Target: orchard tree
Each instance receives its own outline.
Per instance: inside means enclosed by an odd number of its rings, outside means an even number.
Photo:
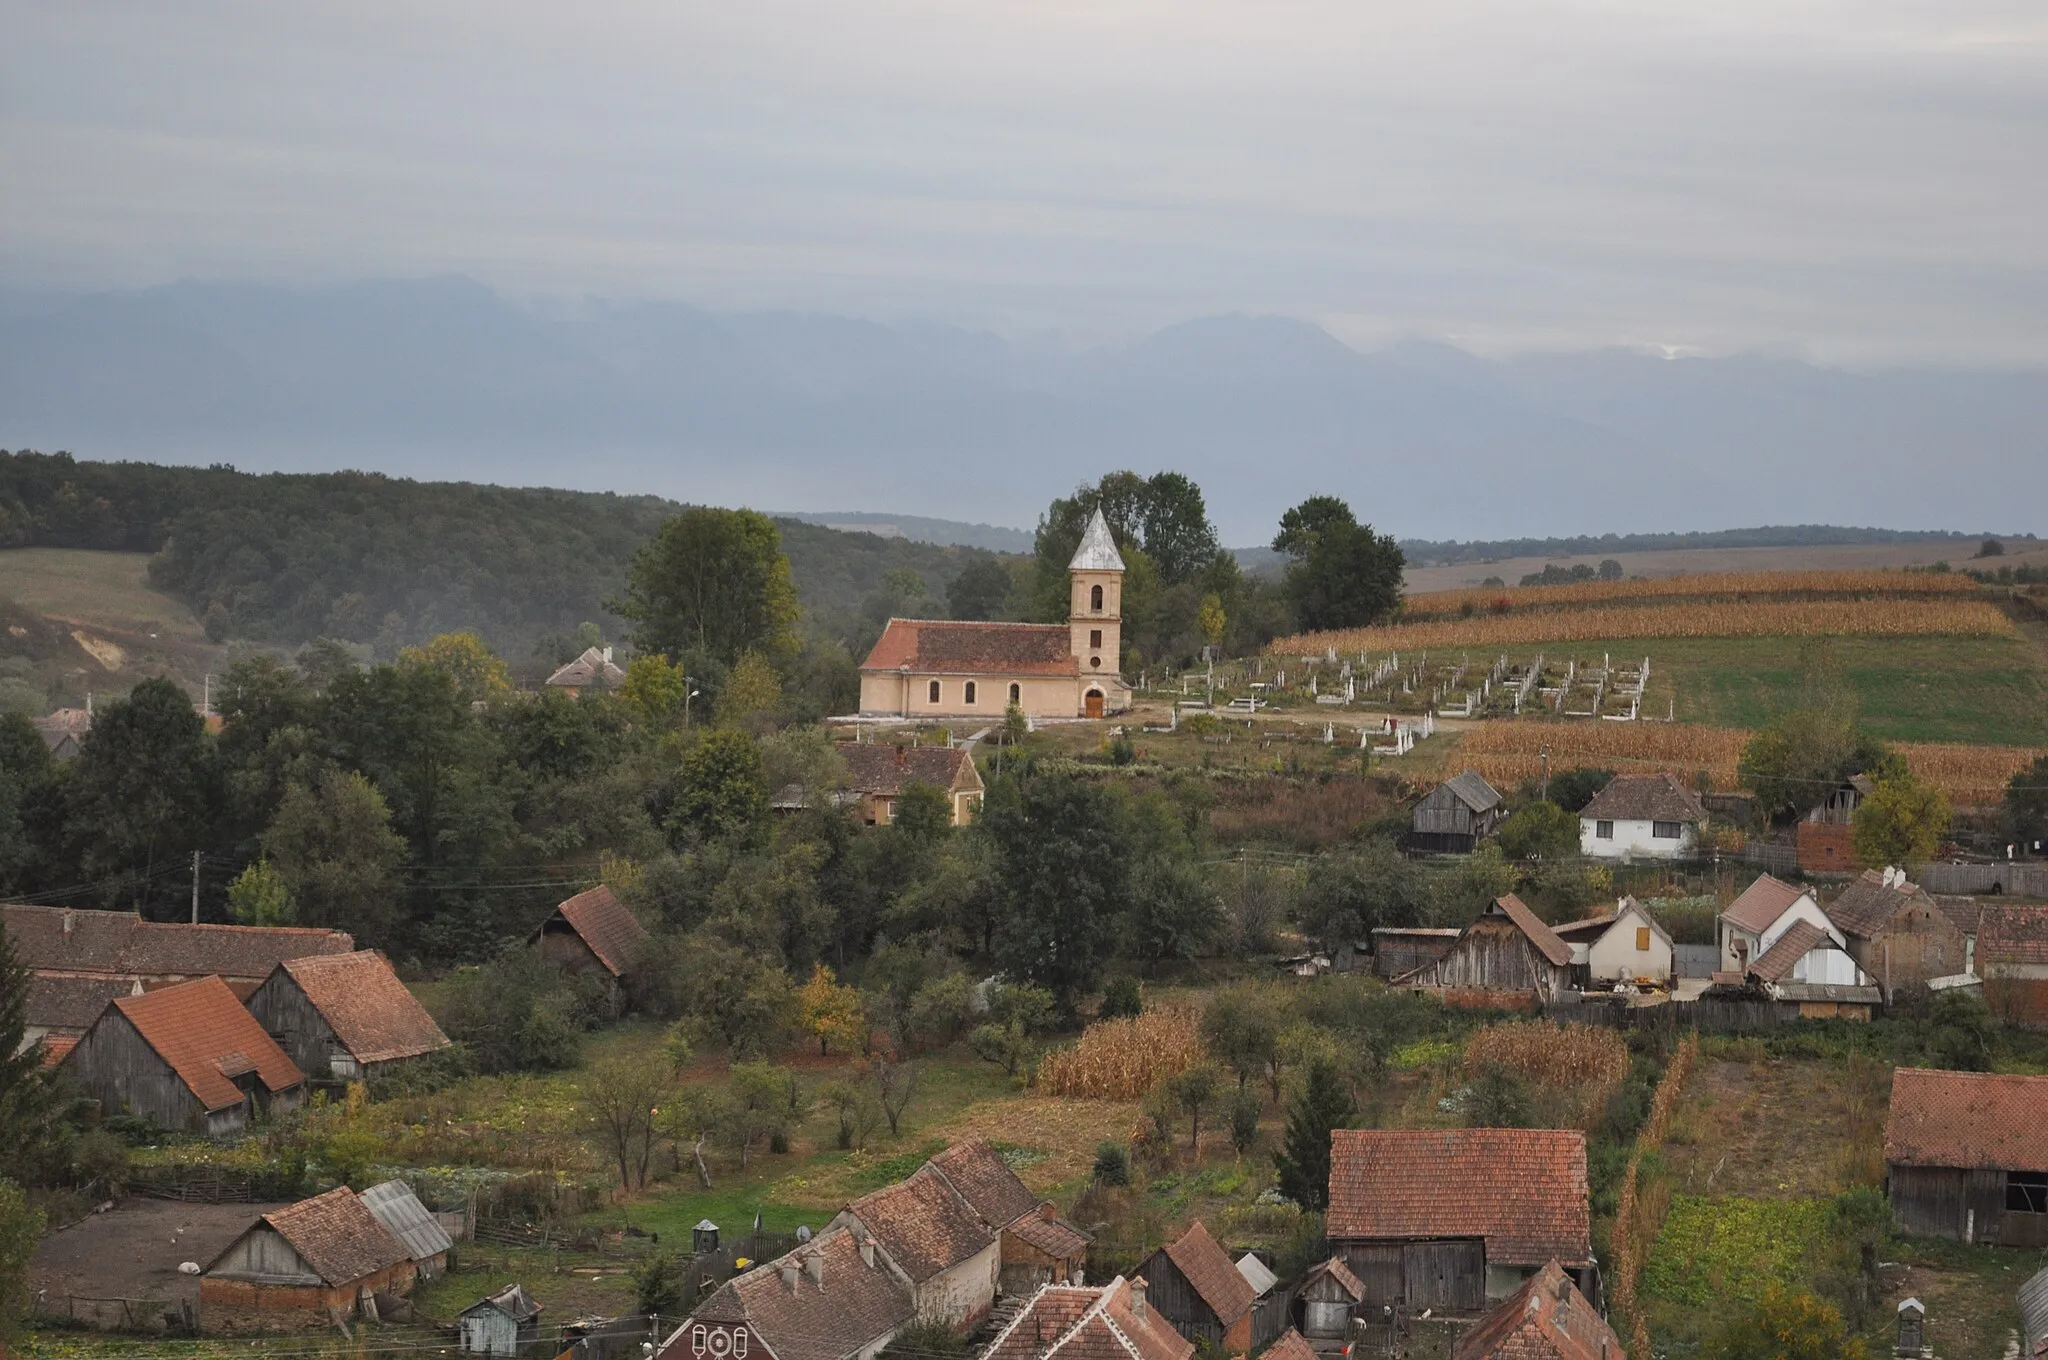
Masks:
[[[1284,513],[1272,547],[1291,559],[1282,586],[1301,627],[1312,630],[1358,627],[1376,623],[1391,615],[1399,601],[1405,558],[1395,540],[1359,523],[1343,499],[1317,495]]]
[[[831,1043],[838,1042],[843,1050],[851,1051],[861,1046],[867,1037],[867,1021],[858,992],[852,987],[839,983],[831,970],[820,963],[815,965],[811,978],[798,992],[800,1024],[804,1031],[818,1040],[820,1056],[828,1056]]]
[[[692,507],[662,523],[656,539],[633,558],[624,597],[607,607],[638,625],[633,642],[642,652],[659,652],[675,661],[698,656],[730,668],[749,649],[779,658],[794,649],[797,596],[778,530],[769,518],[753,511]]]
[[[1575,855],[1580,848],[1580,823],[1577,816],[1555,803],[1537,800],[1513,813],[1502,825],[1499,832],[1499,842],[1502,853],[1511,858],[1557,860]]]
[[[1905,773],[1878,780],[1873,793],[1858,806],[1852,821],[1852,841],[1858,860],[1870,865],[1900,865],[1923,863],[1933,857],[1952,817],[1948,798],[1938,787]]]

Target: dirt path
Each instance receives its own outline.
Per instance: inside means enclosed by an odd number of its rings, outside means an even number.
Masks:
[[[30,1291],[38,1311],[59,1317],[68,1314],[67,1298],[158,1300],[174,1312],[180,1302],[198,1306],[198,1277],[178,1272],[185,1261],[205,1265],[264,1213],[280,1204],[189,1204],[134,1197],[107,1213],[94,1215],[45,1237],[38,1247],[30,1270]]]

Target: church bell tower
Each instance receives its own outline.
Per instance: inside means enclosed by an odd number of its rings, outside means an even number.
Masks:
[[[1070,566],[1071,591],[1070,604],[1071,649],[1084,682],[1092,676],[1114,681],[1119,676],[1121,663],[1120,606],[1125,566],[1103,514],[1098,508],[1090,519]]]

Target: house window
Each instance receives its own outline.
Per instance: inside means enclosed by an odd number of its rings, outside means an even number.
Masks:
[[[1649,951],[1650,946],[1651,930],[1647,927],[1637,927],[1635,947],[1637,952],[1645,953]]]
[[[2008,1171],[2005,1198],[2005,1211],[2011,1213],[2048,1214],[2048,1173]]]
[[[928,699],[930,703],[937,704],[941,699],[941,685],[939,681],[933,679],[928,686]]]
[[[1102,645],[1102,630],[1095,629],[1090,631],[1089,638],[1089,645],[1091,649],[1099,650]]]
[[[1099,584],[1091,588],[1090,603],[1091,611],[1099,613],[1104,609],[1104,588]]]
[[[1681,830],[1680,823],[1673,821],[1654,821],[1653,826],[1653,837],[1657,839],[1670,839],[1675,840],[1680,838]]]
[[[1601,840],[1612,840],[1614,836],[1614,823],[1610,820],[1596,820],[1595,837]]]
[[[1021,703],[1021,685],[1017,683],[1012,683],[1009,687],[1009,703]]]
[[[976,704],[977,690],[976,681],[967,681],[964,686],[964,704],[971,705]]]

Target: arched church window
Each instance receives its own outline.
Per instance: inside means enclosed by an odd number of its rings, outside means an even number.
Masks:
[[[928,691],[929,702],[936,704],[940,702],[941,696],[941,686],[939,681],[933,680],[929,682]]]
[[[1098,584],[1091,587],[1091,611],[1100,612],[1104,609],[1104,589],[1102,585]]]
[[[1009,703],[1021,703],[1021,685],[1017,683],[1012,683],[1009,687]]]
[[[967,681],[964,686],[964,702],[968,705],[976,704],[977,686],[975,681]]]

